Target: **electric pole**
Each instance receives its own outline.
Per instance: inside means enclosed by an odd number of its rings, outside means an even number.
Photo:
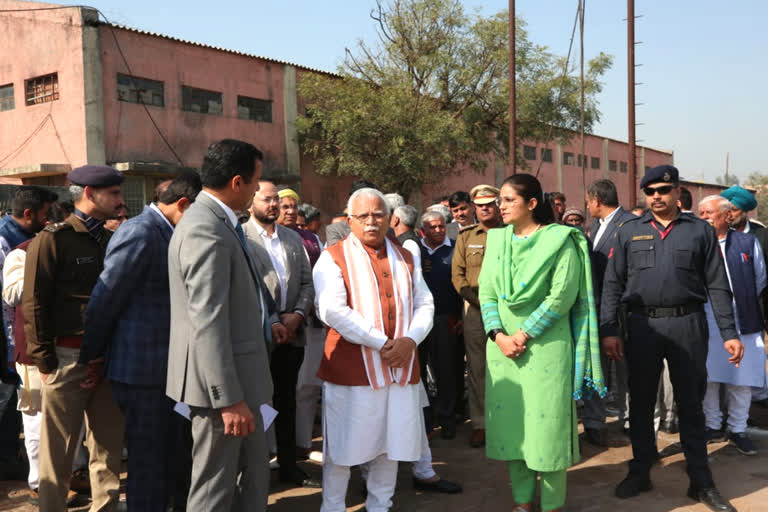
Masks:
[[[515,65],[516,61],[515,48],[515,0],[509,0],[509,158],[510,174],[516,174],[516,80]]]
[[[628,67],[628,157],[629,207],[633,208],[637,206],[636,153],[636,148],[635,144],[636,138],[635,104],[635,17],[634,0],[628,0],[627,5],[627,33]]]

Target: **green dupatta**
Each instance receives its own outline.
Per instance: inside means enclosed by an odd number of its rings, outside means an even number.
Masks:
[[[606,393],[601,361],[597,318],[588,241],[579,229],[561,225],[550,225],[535,234],[536,239],[532,248],[536,257],[528,257],[521,261],[515,261],[512,255],[512,245],[514,241],[514,230],[510,225],[495,237],[503,239],[501,262],[509,262],[498,275],[501,281],[498,289],[502,292],[499,301],[510,307],[527,302],[541,296],[541,288],[549,285],[548,278],[549,271],[557,255],[568,240],[573,242],[579,255],[581,272],[573,278],[580,281],[576,300],[570,310],[570,323],[574,344],[573,395],[575,399],[588,398],[596,391],[603,398]],[[523,324],[522,329],[535,338],[561,317],[550,311],[543,302]],[[530,277],[518,290],[514,289],[513,276],[519,274]]]

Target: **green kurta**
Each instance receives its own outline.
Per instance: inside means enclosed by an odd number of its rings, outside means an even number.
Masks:
[[[550,225],[542,228],[528,238],[516,238],[510,231],[513,227],[489,231],[487,249],[479,282],[479,294],[486,330],[502,325],[506,333],[512,334],[521,328],[533,337],[520,357],[513,359],[506,357],[495,343],[487,342],[486,405],[486,451],[489,458],[501,460],[524,460],[530,470],[550,472],[566,469],[579,460],[577,421],[574,400],[574,341],[572,333],[570,311],[577,299],[585,276],[584,263],[567,227]],[[502,283],[511,264],[511,288]],[[556,250],[551,249],[553,242],[561,246]]]

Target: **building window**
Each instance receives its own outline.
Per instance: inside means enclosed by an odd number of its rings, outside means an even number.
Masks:
[[[609,171],[617,171],[617,161],[615,160],[609,160]]]
[[[627,162],[622,162],[624,161],[620,162],[620,172],[625,173],[627,172],[628,166]]]
[[[251,120],[261,122],[272,123],[272,101],[252,98],[243,96],[238,96],[238,119]]]
[[[25,95],[26,105],[29,106],[54,101],[59,99],[59,93],[58,76],[56,72],[51,74],[37,77],[25,81]]]
[[[600,168],[600,158],[596,157],[591,157],[591,169],[595,169],[599,170]]]
[[[214,115],[221,115],[223,110],[222,105],[222,93],[184,86],[182,86],[182,110],[186,111],[202,113]]]
[[[523,148],[523,155],[526,160],[536,160],[536,148],[533,146],[524,145]]]
[[[541,153],[541,158],[543,162],[553,162],[552,149],[542,148]]]
[[[575,165],[575,161],[574,154],[569,152],[564,152],[563,155],[563,163],[566,165]]]
[[[0,86],[0,111],[14,110],[15,106],[14,93],[14,89],[13,84],[6,85]]]
[[[160,81],[156,81],[117,73],[117,88],[118,100],[133,103],[142,103],[146,105],[150,105],[164,107],[164,83]]]
[[[142,176],[136,176],[126,175],[121,187],[125,203],[130,217],[140,214],[146,202],[145,191],[145,178]]]

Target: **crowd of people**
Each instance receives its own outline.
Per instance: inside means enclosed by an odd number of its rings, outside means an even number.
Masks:
[[[28,479],[30,500],[46,512],[63,511],[84,491],[92,496],[91,510],[190,511],[267,510],[271,466],[285,485],[322,488],[321,512],[344,512],[351,467],[360,466],[368,512],[383,512],[391,509],[399,462],[412,462],[413,486],[427,492],[460,493],[463,487],[436,474],[429,443],[436,436],[454,440],[459,422],[471,421],[470,445],[507,464],[516,512],[533,510],[540,480],[540,510],[559,511],[566,505],[567,469],[579,460],[579,411],[586,441],[604,447],[609,409],[614,407],[634,450],[627,477],[616,486],[616,497],[629,498],[652,489],[649,469],[658,458],[657,431],[679,432],[690,481],[688,496],[714,510],[735,510],[716,489],[707,460],[706,443],[727,440],[746,456],[758,453],[745,431],[752,401],[768,407],[764,334],[767,316],[766,228],[747,217],[757,204],[751,192],[737,186],[700,200],[698,218],[673,166],[648,169],[641,183],[647,207],[633,213],[620,208],[615,185],[608,179],[591,183],[584,199],[592,226],[583,210],[569,206],[562,192],[545,193],[536,177],[522,173],[505,178],[500,189],[487,184],[456,192],[420,212],[397,194],[360,179],[351,186],[345,210],[322,230],[322,211],[302,201],[296,190],[262,177],[262,153],[249,143],[224,139],[209,146],[199,173],[188,172],[162,183],[142,213],[128,220],[121,189],[123,175],[108,166],[84,166],[69,172],[71,205],[40,187],[20,187],[0,227],[4,335],[11,365],[3,374],[0,430],[3,462],[16,462],[19,433],[23,431],[28,466],[2,476]],[[309,458],[323,463],[321,482],[296,463]],[[126,505],[119,502],[121,465],[127,460]],[[317,416],[322,428],[322,450],[312,450]]]

